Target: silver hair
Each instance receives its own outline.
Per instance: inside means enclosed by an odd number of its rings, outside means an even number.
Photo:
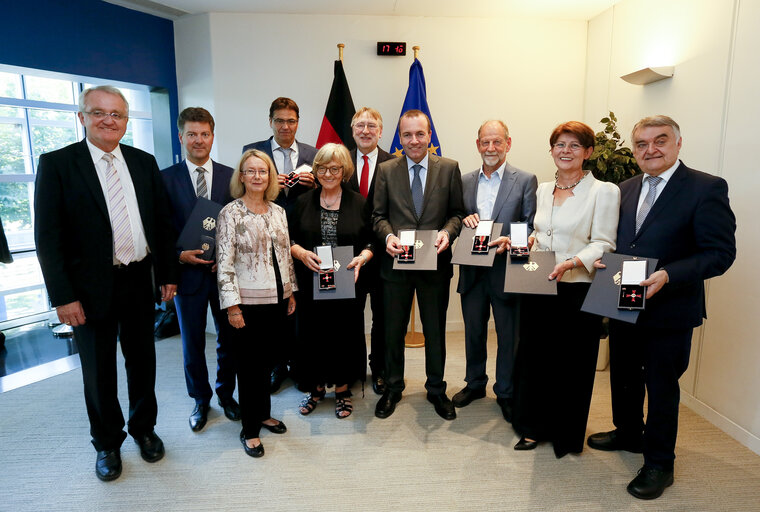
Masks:
[[[671,126],[677,142],[681,137],[679,125],[671,118],[665,115],[656,115],[643,118],[635,124],[631,132],[632,138],[634,141],[636,132],[640,129],[648,127],[667,126]]]
[[[85,113],[85,106],[86,98],[91,92],[100,91],[119,96],[123,101],[126,108],[126,114],[128,117],[129,111],[129,104],[123,93],[116,87],[108,85],[99,85],[84,90],[79,94],[78,103],[79,112]]]

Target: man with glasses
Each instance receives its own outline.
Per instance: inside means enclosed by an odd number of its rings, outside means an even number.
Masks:
[[[506,262],[506,244],[499,245],[492,268],[461,265],[457,292],[461,293],[461,301],[465,332],[466,366],[465,387],[451,398],[456,407],[465,407],[475,400],[485,397],[488,378],[486,373],[488,322],[492,307],[497,336],[497,348],[494,393],[506,421],[512,422],[513,382],[512,376],[518,329],[519,295],[503,293]],[[510,222],[527,223],[530,234],[536,210],[537,179],[535,175],[516,168],[505,160],[511,146],[511,139],[506,125],[503,121],[491,120],[480,125],[476,145],[483,162],[481,168],[462,177],[465,209],[469,215],[462,220],[466,227],[475,228],[481,219],[502,223],[500,235],[505,237],[510,231]]]
[[[378,146],[379,139],[382,137],[383,123],[380,113],[373,108],[363,107],[356,112],[351,121],[352,133],[357,149],[350,153],[355,170],[348,182],[349,187],[367,199],[368,215],[371,214],[374,197],[376,169],[378,165],[394,157]],[[357,292],[360,301],[364,304],[369,293],[372,313],[371,342],[371,349],[369,360],[372,376],[372,382],[374,393],[382,395],[385,390],[384,374],[385,358],[385,334],[382,292],[382,282],[379,275],[379,259],[370,261],[363,270]]]
[[[181,333],[186,384],[189,396],[195,400],[195,406],[189,418],[190,429],[195,432],[202,430],[206,423],[213,392],[208,381],[208,369],[205,356],[207,307],[211,307],[217,335],[217,374],[215,387],[219,405],[223,408],[225,416],[232,421],[240,421],[240,407],[233,397],[236,382],[236,365],[232,351],[230,326],[224,311],[220,311],[215,261],[201,259],[202,249],[178,251],[181,272],[175,301]],[[179,233],[183,229],[194,208],[199,197],[212,200],[222,206],[232,201],[229,186],[234,170],[211,160],[210,155],[214,139],[215,121],[208,111],[199,107],[191,107],[183,110],[177,120],[180,141],[185,149],[186,160],[162,171],[162,177],[168,193],[174,227]]]
[[[274,135],[266,140],[256,142],[243,146],[243,152],[252,148],[262,151],[272,158],[278,173],[280,193],[275,203],[285,208],[287,215],[291,212],[298,197],[315,186],[312,173],[303,171],[298,174],[299,181],[290,188],[286,178],[303,164],[311,166],[317,151],[315,147],[295,140],[299,119],[299,107],[291,98],[279,97],[272,102],[269,111],[269,123]],[[276,392],[291,372],[295,378],[298,372],[292,357],[294,349],[296,314],[287,317],[286,321],[288,325],[284,326],[281,354],[275,357],[275,363],[271,376],[271,393]]]
[[[142,458],[151,463],[164,456],[164,445],[154,431],[157,413],[155,386],[155,351],[153,331],[155,284],[160,285],[162,300],[169,301],[176,295],[177,265],[174,249],[175,237],[165,191],[156,161],[152,155],[119,143],[127,129],[128,103],[120,91],[112,86],[98,86],[83,91],[79,97],[79,119],[86,131],[86,139],[40,157],[35,186],[35,239],[40,264],[49,296],[61,322],[72,326],[80,355],[85,397],[93,445],[97,451],[96,476],[105,481],[118,478],[122,469],[120,447],[125,438],[123,417],[117,395],[116,349],[118,336],[125,363],[129,401],[128,431],[140,448]]]
[[[621,199],[616,251],[627,255],[657,258],[657,269],[641,284],[647,287],[645,308],[640,314],[636,324],[610,320],[610,381],[614,430],[591,435],[587,442],[591,448],[608,451],[624,450],[644,454],[644,464],[627,488],[629,493],[640,499],[656,499],[672,484],[680,397],[679,379],[688,367],[693,329],[701,324],[706,315],[704,280],[725,273],[735,260],[735,217],[729,205],[728,184],[721,178],[688,168],[678,158],[682,142],[679,125],[668,116],[658,115],[640,120],[632,130],[634,156],[644,174],[620,183]],[[646,423],[642,420],[645,394],[648,401]]]

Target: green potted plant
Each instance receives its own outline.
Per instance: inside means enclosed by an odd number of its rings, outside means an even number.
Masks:
[[[617,120],[615,114],[610,110],[608,117],[603,117],[600,121],[606,128],[596,133],[594,150],[590,158],[585,162],[584,169],[592,171],[597,180],[611,182],[617,184],[631,177],[641,173],[640,169],[630,148],[625,146],[616,125]]]

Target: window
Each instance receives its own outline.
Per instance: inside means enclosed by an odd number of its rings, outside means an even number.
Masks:
[[[11,265],[0,264],[0,327],[7,327],[37,320],[41,314],[48,314],[50,308],[35,250],[33,235],[33,205],[35,172],[41,154],[61,148],[84,138],[84,130],[77,118],[78,96],[83,89],[100,84],[90,80],[81,80],[76,77],[0,65],[0,216],[14,261]],[[147,86],[117,84],[130,104],[130,117],[123,142],[153,154],[154,142],[150,92]]]

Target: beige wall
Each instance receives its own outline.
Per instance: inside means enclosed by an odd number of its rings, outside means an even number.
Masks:
[[[737,260],[727,274],[708,282],[708,320],[694,335],[690,369],[681,380],[685,403],[756,452],[760,453],[760,347],[756,340],[760,325],[760,282],[751,257],[760,250],[760,233],[756,219],[756,194],[760,187],[754,156],[757,147],[755,126],[760,115],[757,91],[759,73],[756,50],[760,45],[760,0],[624,0],[589,22],[588,55],[585,114],[586,121],[594,121],[610,108],[617,113],[621,128],[627,135],[634,122],[643,116],[661,113],[670,115],[681,124],[683,139],[682,160],[692,167],[721,176],[727,180],[732,207],[737,217]],[[648,66],[675,65],[675,76],[671,79],[645,86],[633,86],[621,80],[620,76]]]

